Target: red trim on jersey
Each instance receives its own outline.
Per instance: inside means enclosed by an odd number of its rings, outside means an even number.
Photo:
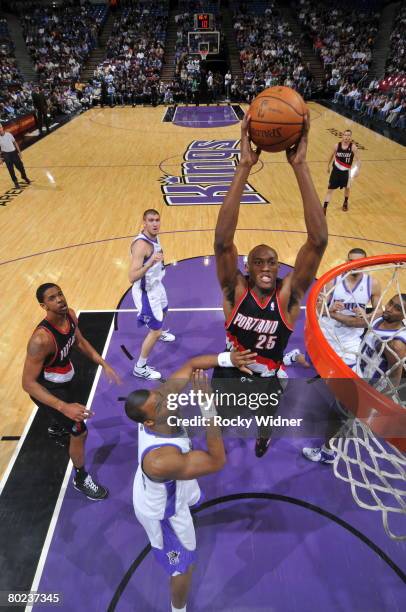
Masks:
[[[275,370],[279,368],[282,362],[275,362],[274,360],[265,358],[257,355],[254,360],[256,362],[267,366],[269,370]],[[240,351],[244,351],[248,349],[245,347],[239,343],[236,337],[229,332],[226,332],[227,339],[233,344],[235,350]]]
[[[293,332],[294,328],[287,322],[286,317],[280,304],[279,297],[279,290],[277,290],[276,293],[276,298],[280,315],[283,322],[288,329]]]
[[[234,307],[231,313],[228,318],[227,317],[225,323],[225,327],[227,330],[231,323],[233,318],[241,304],[243,302],[247,295],[249,290],[248,289],[248,285],[246,289],[246,290],[241,298]]]
[[[46,331],[51,337],[54,343],[55,347],[55,351],[52,358],[49,362],[49,365],[51,365],[56,359],[58,355],[58,346],[55,337],[52,333],[47,327],[40,325],[38,327]]]
[[[266,302],[262,304],[259,300],[259,297],[254,293],[253,289],[250,289],[250,293],[254,299],[257,305],[263,310],[267,307],[270,301],[274,296],[275,292],[275,288],[272,293],[269,297]]]
[[[43,369],[47,372],[52,372],[56,373],[65,374],[71,371],[72,369],[72,365],[70,361],[69,362],[66,366],[52,367],[46,367]]]
[[[348,164],[342,161],[336,157],[335,160],[336,165],[342,166],[346,169],[350,169],[351,168],[351,164]]]
[[[54,324],[52,324],[47,318],[47,321],[49,324],[50,325],[59,332],[64,335],[68,335],[70,333],[71,329],[71,323],[73,324],[76,329],[76,325],[75,323],[71,317],[69,313],[67,313],[67,318],[69,325],[69,327],[67,331],[62,330],[62,329]]]

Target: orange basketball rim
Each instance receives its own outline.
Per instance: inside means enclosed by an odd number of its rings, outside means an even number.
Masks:
[[[378,391],[365,380],[361,378],[349,367],[345,363],[331,347],[320,328],[317,310],[317,301],[325,285],[341,274],[356,269],[379,265],[406,263],[406,254],[388,254],[386,255],[373,256],[342,264],[325,273],[313,286],[308,298],[306,310],[305,338],[307,350],[315,368],[340,402],[360,420],[364,422],[377,436],[385,439],[400,450],[406,453],[406,409]]]

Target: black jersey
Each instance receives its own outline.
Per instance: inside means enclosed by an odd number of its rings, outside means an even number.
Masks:
[[[262,375],[279,368],[283,360],[283,355],[293,329],[287,323],[279,303],[279,292],[281,285],[281,279],[277,279],[276,288],[264,303],[260,302],[253,289],[248,288],[234,308],[225,325],[227,346],[228,350],[250,350],[257,353],[256,362],[248,367],[253,371]]]
[[[75,331],[77,326],[69,314],[66,317],[69,322],[69,327],[66,332],[52,325],[47,319],[43,319],[36,328],[44,329],[52,336],[55,348],[54,354],[50,358],[44,366],[39,378],[40,382],[46,387],[51,388],[58,385],[67,383],[71,381],[74,375],[74,369],[70,359],[70,354],[75,341]]]
[[[343,171],[347,171],[351,168],[353,161],[354,157],[354,153],[351,142],[345,150],[342,146],[341,140],[338,144],[337,150],[335,154],[334,163],[335,167]]]

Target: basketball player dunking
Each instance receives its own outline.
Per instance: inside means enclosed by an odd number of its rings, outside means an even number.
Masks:
[[[158,340],[166,342],[173,342],[176,336],[162,329],[163,320],[168,308],[168,302],[166,292],[162,282],[165,272],[163,254],[158,235],[160,228],[160,216],[157,210],[149,209],[143,213],[144,228],[134,239],[131,244],[131,259],[129,273],[129,279],[132,284],[132,294],[138,313],[138,324],[147,326],[150,330],[143,342],[138,360],[133,370],[134,376],[150,379],[161,379],[161,373],[147,365],[147,358]]]
[[[215,232],[215,252],[218,278],[223,294],[227,347],[228,351],[249,349],[257,353],[254,364],[250,365],[254,377],[268,377],[270,392],[282,392],[277,374],[282,363],[284,351],[300,312],[300,302],[315,276],[328,241],[327,224],[306,160],[310,122],[309,116],[305,119],[304,131],[299,143],[287,152],[287,159],[294,172],[302,197],[307,236],[307,240],[297,255],[293,271],[283,279],[278,278],[278,255],[273,247],[263,244],[255,246],[248,255],[248,275],[244,276],[238,269],[238,255],[234,240],[238,220],[241,196],[252,167],[257,163],[260,151],[252,151],[249,135],[249,116],[245,116],[241,128],[241,157],[233,181],[220,209]],[[220,379],[234,379],[238,386],[241,381],[240,371],[231,367],[214,370],[213,380],[216,387],[223,385]],[[265,454],[269,443],[269,429],[260,431],[255,450],[258,458]]]
[[[206,429],[207,451],[192,449],[191,442],[184,428],[176,423],[181,414],[168,409],[168,400],[182,391],[192,377],[196,391],[211,394],[204,371],[221,362],[224,354],[198,356],[189,360],[160,387],[152,391],[144,389],[133,391],[127,398],[125,408],[127,416],[138,424],[138,466],[133,485],[133,499],[135,514],[148,535],[155,556],[170,577],[172,612],[185,612],[187,599],[196,555],[196,536],[190,509],[200,504],[203,498],[197,481],[198,477],[219,471],[225,464],[225,454],[221,431],[213,419],[217,414],[214,404],[199,404]],[[231,357],[234,366],[244,372],[255,355],[248,351],[244,353],[234,352]]]
[[[337,188],[345,190],[342,211],[348,211],[348,201],[350,193],[351,173],[351,169],[354,159],[357,164],[357,174],[361,164],[357,147],[352,141],[352,131],[348,129],[344,131],[342,140],[336,144],[328,162],[327,172],[330,173],[330,165],[333,160],[333,165],[329,181],[327,193],[325,197],[323,206],[325,215],[333,192]]]
[[[46,312],[46,316],[38,325],[34,331],[28,345],[22,380],[23,389],[28,393],[39,408],[50,419],[68,432],[70,436],[69,455],[75,468],[74,487],[92,500],[100,500],[106,498],[108,494],[107,489],[94,481],[85,469],[85,442],[87,435],[86,419],[92,417],[94,413],[85,406],[74,401],[75,389],[74,385],[75,371],[69,356],[75,346],[88,358],[102,367],[110,381],[121,383],[114,369],[101,357],[79,331],[77,318],[73,310],[69,308],[62,291],[57,285],[47,282],[38,288],[36,294],[37,300]]]

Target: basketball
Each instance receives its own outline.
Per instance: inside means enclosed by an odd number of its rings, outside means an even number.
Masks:
[[[307,108],[303,98],[294,90],[285,86],[275,86],[266,89],[257,96],[250,105],[249,112],[251,116],[250,127],[250,135],[253,142],[261,149],[268,152],[279,152],[287,149],[296,143],[301,135]]]

